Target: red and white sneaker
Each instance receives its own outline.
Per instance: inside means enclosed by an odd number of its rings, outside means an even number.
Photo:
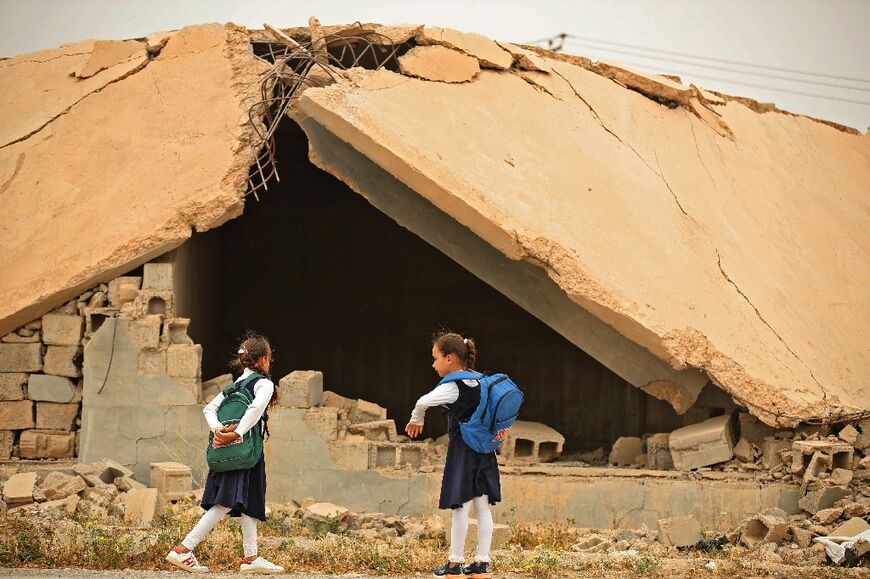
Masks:
[[[262,557],[259,556],[250,562],[243,559],[240,565],[240,573],[261,574],[277,574],[284,573],[284,567],[272,563]]]
[[[184,553],[177,552],[174,546],[166,557],[166,561],[180,568],[192,573],[206,573],[209,571],[208,567],[200,564],[192,551]]]

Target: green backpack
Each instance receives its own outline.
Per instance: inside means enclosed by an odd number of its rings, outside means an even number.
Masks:
[[[209,434],[209,443],[206,453],[207,464],[210,470],[220,472],[249,469],[256,465],[262,456],[264,439],[268,432],[266,424],[269,416],[264,412],[260,422],[243,435],[241,442],[235,443],[217,448],[213,447],[214,437],[214,432]],[[254,373],[241,382],[229,385],[223,391],[224,398],[217,410],[217,417],[223,425],[238,424],[252,402],[253,398],[247,386],[264,377],[261,373]]]

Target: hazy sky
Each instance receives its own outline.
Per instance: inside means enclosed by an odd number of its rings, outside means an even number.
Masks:
[[[870,0],[737,0],[702,2],[695,0],[576,0],[571,1],[513,0],[468,2],[387,0],[379,2],[264,0],[259,1],[201,0],[0,0],[0,56],[11,56],[86,38],[130,38],[195,23],[232,21],[250,27],[261,27],[264,22],[283,27],[305,26],[309,16],[316,15],[324,25],[357,21],[387,23],[422,23],[481,33],[496,39],[525,43],[563,33],[570,34],[563,51],[598,59],[621,62],[642,70],[678,74],[688,83],[777,104],[784,109],[838,122],[866,131],[870,123]]]

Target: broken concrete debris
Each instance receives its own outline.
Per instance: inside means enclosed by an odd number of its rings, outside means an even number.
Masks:
[[[459,83],[471,81],[481,71],[477,59],[447,47],[435,45],[436,46],[416,46],[398,59],[400,70],[403,74],[426,80],[450,83]]]
[[[692,546],[698,543],[702,538],[701,529],[700,525],[693,515],[687,515],[685,516],[659,520],[657,524],[659,541],[665,546],[684,547]]]
[[[681,428],[674,431],[670,434],[669,445],[675,469],[680,470],[688,470],[723,462],[730,459],[733,455],[733,437],[730,424],[731,417],[726,415],[709,419],[702,422]]]

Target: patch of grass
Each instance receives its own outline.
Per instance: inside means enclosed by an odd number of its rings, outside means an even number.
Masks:
[[[567,549],[578,540],[579,532],[568,524],[554,523],[515,523],[512,528],[511,544],[516,545],[524,549],[534,549],[540,546],[553,550],[563,550]]]

